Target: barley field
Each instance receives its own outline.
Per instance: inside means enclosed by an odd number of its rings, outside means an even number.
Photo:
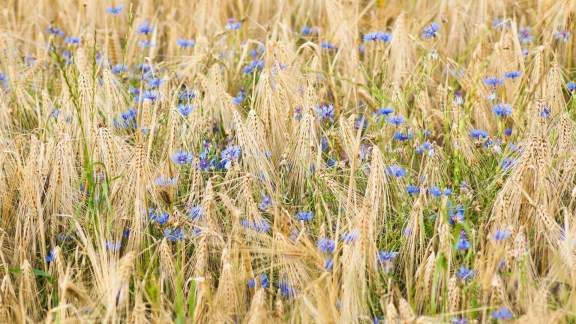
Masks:
[[[576,323],[576,84],[575,53],[576,0],[0,0],[0,323],[421,323]]]

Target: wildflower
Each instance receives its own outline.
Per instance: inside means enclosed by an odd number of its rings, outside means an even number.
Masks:
[[[280,292],[283,297],[288,298],[293,298],[295,294],[295,290],[294,289],[286,279],[286,275],[283,275],[283,277],[279,284]]]
[[[153,32],[154,28],[145,20],[146,21],[143,21],[141,25],[137,28],[137,32],[144,34],[149,34]]]
[[[255,231],[260,232],[269,232],[271,228],[271,227],[267,220],[263,219],[261,219],[253,222],[252,227]]]
[[[307,26],[303,26],[301,30],[301,34],[304,36],[308,36],[315,32],[315,28]]]
[[[463,206],[461,205],[457,205],[459,206],[455,206],[449,207],[448,212],[449,219],[448,220],[449,224],[452,225],[459,223],[464,221],[464,217],[465,211]]]
[[[495,18],[492,22],[492,27],[496,29],[500,29],[509,28],[511,27],[511,24],[509,20]]]
[[[464,104],[464,97],[462,96],[462,92],[459,90],[457,90],[454,95],[454,104],[460,106]]]
[[[333,268],[333,260],[331,259],[326,259],[324,263],[324,268],[329,271],[331,271]]]
[[[50,263],[54,261],[56,257],[56,253],[55,248],[52,248],[49,252],[47,256],[46,254],[45,261],[48,263]]]
[[[172,155],[172,161],[177,164],[179,165],[183,165],[190,164],[193,162],[193,154],[188,152],[182,151],[178,151]]]
[[[488,136],[487,132],[478,129],[474,129],[470,131],[470,137],[475,138],[473,139],[478,139],[482,138],[484,139],[488,137]]]
[[[551,113],[551,111],[550,107],[546,106],[543,106],[540,112],[539,111],[539,116],[543,118],[549,118]]]
[[[393,264],[394,259],[398,256],[398,252],[390,251],[379,251],[378,254],[378,259],[379,263],[383,266],[384,270],[385,273],[389,273],[392,270]]]
[[[393,36],[389,33],[377,31],[378,32],[370,32],[364,35],[363,37],[363,41],[365,42],[369,42],[380,41],[386,43],[390,42]]]
[[[571,36],[571,33],[568,31],[556,31],[554,34],[554,39],[559,40],[565,43],[567,43]]]
[[[242,90],[240,90],[235,97],[232,98],[232,103],[235,105],[239,105],[244,101],[245,97],[245,92]]]
[[[494,240],[497,241],[501,241],[505,240],[509,238],[511,234],[510,230],[506,229],[502,230],[496,230],[495,234],[494,235]]]
[[[316,107],[316,111],[320,120],[321,121],[328,120],[332,122],[334,121],[335,116],[334,112],[334,108],[332,104],[324,104]]]
[[[512,114],[512,109],[510,105],[508,104],[501,103],[496,105],[492,107],[492,109],[494,113],[498,116],[508,116]]]
[[[264,288],[269,288],[270,285],[268,277],[264,272],[260,277],[261,282],[261,286]]]
[[[180,102],[194,99],[196,96],[195,92],[192,90],[189,91],[185,90],[181,92],[178,97]]]
[[[513,129],[511,128],[507,128],[504,130],[504,134],[507,136],[511,136],[513,131]]]
[[[498,320],[504,320],[513,318],[513,314],[511,312],[508,308],[503,306],[504,307],[501,307],[497,310],[493,312],[492,313],[492,317]]]
[[[122,236],[125,238],[128,238],[130,234],[130,229],[124,229],[123,232]]]
[[[76,37],[66,37],[64,40],[65,43],[70,44],[79,44],[80,42],[80,38]]]
[[[440,28],[440,26],[438,23],[434,22],[433,22],[423,30],[422,35],[421,35],[423,39],[428,39],[433,38],[437,36],[437,33]]]
[[[229,169],[231,166],[233,162],[238,160],[240,156],[241,150],[239,146],[233,146],[231,145],[221,152],[221,161],[225,169]]]
[[[167,222],[169,218],[169,214],[167,212],[163,212],[157,209],[155,210],[151,208],[150,207],[148,214],[148,216],[151,222],[156,222],[160,225],[164,225]]]
[[[381,117],[386,116],[394,112],[394,109],[391,107],[384,107],[380,108],[373,114],[376,115],[378,119],[383,118]]]
[[[475,271],[467,268],[463,266],[461,266],[457,272],[456,274],[458,278],[459,278],[464,281],[467,281],[473,278],[475,274]]]
[[[460,238],[457,243],[456,246],[457,250],[460,251],[467,250],[470,248],[470,244],[468,240],[467,236],[464,230],[462,230],[460,234]]]
[[[423,143],[418,147],[415,150],[417,154],[421,154],[424,152],[428,152],[428,156],[433,156],[434,152],[433,144],[427,141]]]
[[[272,206],[272,201],[271,197],[265,194],[262,194],[262,200],[258,206],[258,208],[262,211],[264,211],[268,209]]]
[[[411,140],[413,136],[411,131],[407,131],[406,133],[401,131],[396,131],[394,134],[393,138],[398,141],[404,141]]]
[[[360,146],[359,155],[361,160],[367,160],[368,157],[372,149],[372,147],[365,144],[361,144]]]
[[[263,69],[265,64],[264,60],[252,60],[248,65],[243,68],[243,73],[246,74],[250,74],[257,70],[259,71]]]
[[[241,23],[234,18],[230,18],[227,20],[227,24],[225,25],[225,29],[228,30],[236,30],[240,29],[241,25]]]
[[[442,196],[442,191],[436,186],[434,186],[427,190],[433,196],[437,198]]]
[[[368,122],[364,116],[360,115],[355,119],[354,126],[355,129],[366,129],[368,124]]]
[[[386,122],[397,126],[403,124],[405,121],[404,117],[401,115],[393,115],[395,116],[391,116],[387,118],[386,117]]]
[[[200,206],[192,206],[188,211],[188,213],[187,213],[190,218],[194,220],[198,220],[201,219],[204,213],[204,209]]]
[[[150,48],[154,47],[155,46],[153,42],[149,40],[141,40],[138,42],[138,46],[143,49]]]
[[[414,195],[420,193],[420,188],[416,186],[412,185],[408,185],[406,189],[407,193],[411,195]]]
[[[341,239],[343,242],[348,244],[353,242],[356,241],[359,236],[359,234],[358,230],[354,229],[342,235]]]
[[[184,117],[187,117],[194,109],[195,108],[191,105],[180,104],[179,106],[178,104],[178,110],[180,114]]]
[[[485,77],[483,80],[484,84],[487,86],[496,87],[501,86],[504,84],[504,80],[496,77]]]
[[[123,7],[119,5],[117,6],[110,6],[106,8],[106,12],[109,14],[116,16],[120,14],[123,8]]]
[[[467,324],[469,323],[468,320],[462,317],[453,317],[450,323],[453,324]]]
[[[119,241],[116,242],[112,241],[106,241],[105,244],[105,248],[110,251],[115,252],[119,251],[121,247],[121,242]]]
[[[47,28],[47,32],[50,34],[63,37],[64,36],[64,32],[58,27],[54,26],[50,26]]]
[[[302,116],[302,107],[296,107],[294,110],[294,119],[297,121],[301,120]]]
[[[187,48],[194,47],[195,45],[195,41],[190,39],[177,39],[176,44],[181,47],[183,48]]]
[[[111,69],[112,73],[117,74],[124,73],[122,72],[127,72],[128,69],[126,65],[124,64],[115,64]]]
[[[163,235],[167,240],[172,241],[179,241],[184,239],[184,234],[183,234],[181,229],[179,228],[167,228],[163,230]]]
[[[317,246],[321,252],[330,254],[334,252],[335,248],[335,242],[336,241],[325,238],[320,238],[317,242]]]
[[[155,184],[160,187],[165,187],[172,186],[176,185],[176,178],[164,177],[165,176],[160,176],[155,179]]]
[[[566,86],[569,92],[574,92],[576,89],[576,82],[572,81],[571,81],[567,83]]]
[[[501,164],[501,168],[506,171],[507,170],[508,170],[514,166],[516,162],[516,160],[511,158],[507,158],[503,160]]]
[[[300,221],[308,222],[312,221],[314,217],[314,213],[311,211],[299,211],[296,215],[296,219]]]
[[[452,189],[448,188],[444,188],[443,195],[448,196],[450,196],[452,193]]]
[[[406,173],[405,169],[398,165],[394,164],[395,165],[388,166],[386,170],[388,175],[393,176],[398,178],[402,177],[406,175]]]
[[[511,72],[506,72],[504,75],[505,78],[510,79],[514,79],[518,78],[523,74],[519,71],[509,71]]]
[[[327,41],[322,41],[321,43],[321,47],[322,49],[331,50],[336,49],[335,45],[334,44]]]
[[[522,44],[527,44],[532,42],[533,38],[530,34],[530,28],[528,27],[524,27],[519,30],[519,39]]]

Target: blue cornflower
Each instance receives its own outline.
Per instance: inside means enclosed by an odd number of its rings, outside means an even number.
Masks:
[[[504,307],[501,307],[497,310],[493,312],[492,313],[492,317],[498,320],[505,320],[513,318],[513,314],[511,312],[508,308],[503,306]]]
[[[178,151],[172,155],[172,161],[177,164],[180,165],[191,164],[193,161],[193,154],[188,152],[182,151]]]
[[[165,176],[160,176],[155,179],[155,184],[160,187],[165,187],[177,185],[176,184],[177,181],[176,178],[164,177]]]
[[[572,81],[569,81],[566,85],[566,87],[568,91],[573,92],[576,90],[576,82]]]
[[[427,152],[429,157],[434,155],[434,149],[433,144],[427,141],[423,143],[418,147],[416,148],[415,152],[418,154],[422,154],[423,152]]]
[[[390,42],[393,36],[389,33],[378,31],[375,32],[370,32],[364,35],[363,37],[363,41],[366,42],[380,41],[386,43]]]
[[[429,187],[428,191],[431,195],[437,198],[442,196],[442,191],[436,186],[434,186],[430,188]]]
[[[539,113],[540,117],[545,118],[549,118],[551,113],[551,111],[550,107],[544,105]]]
[[[329,271],[331,271],[333,268],[333,261],[330,257],[329,259],[326,259],[324,263],[324,268]]]
[[[554,34],[554,39],[559,40],[565,43],[568,42],[569,39],[571,35],[572,34],[568,31],[556,31]]]
[[[522,44],[526,44],[531,43],[533,39],[532,35],[530,35],[530,28],[528,27],[524,27],[519,30],[519,39]]]
[[[398,141],[404,141],[411,140],[413,136],[412,132],[410,131],[404,132],[400,131],[396,131],[394,134],[393,138]]]
[[[420,188],[416,186],[412,185],[408,185],[406,188],[407,193],[411,195],[414,195],[420,193]]]
[[[296,219],[300,221],[312,221],[314,217],[314,213],[311,211],[299,211],[296,215]]]
[[[195,45],[195,40],[189,39],[177,39],[176,44],[181,47],[183,48],[187,48],[194,47]]]
[[[457,243],[456,246],[457,250],[459,251],[468,250],[470,247],[470,243],[464,230],[462,230],[460,234],[460,238]]]
[[[267,275],[264,273],[260,275],[261,285],[264,288],[269,288],[270,286],[269,280]]]
[[[151,208],[150,207],[148,214],[148,216],[151,222],[156,222],[160,225],[161,225],[165,224],[168,220],[170,215],[166,212],[161,211],[157,209],[155,210]]]
[[[128,68],[125,64],[115,64],[111,69],[112,73],[117,74],[125,72],[129,69]]]
[[[324,104],[316,107],[316,111],[320,120],[321,121],[328,120],[332,122],[333,122],[335,117],[334,108],[332,104]]]
[[[450,196],[452,193],[452,189],[450,188],[444,188],[443,193],[443,195],[448,196]]]
[[[204,213],[204,208],[203,210],[202,206],[192,206],[188,211],[188,213],[187,213],[190,218],[194,220],[198,220],[201,219]]]
[[[501,164],[501,168],[506,171],[507,170],[508,170],[514,166],[516,162],[516,160],[511,158],[507,158],[503,160]]]
[[[484,84],[487,86],[495,87],[500,86],[501,86],[504,84],[504,80],[496,77],[485,77],[483,80]]]
[[[268,209],[272,206],[272,201],[271,197],[265,194],[262,194],[262,200],[258,206],[258,208],[262,211],[264,211]]]
[[[511,234],[510,230],[506,229],[502,230],[496,230],[495,234],[494,235],[494,240],[497,241],[501,241],[505,240],[509,238]]]
[[[322,49],[333,50],[331,49],[336,49],[335,45],[333,43],[326,41],[321,41],[321,45]]]
[[[448,215],[449,217],[448,221],[450,225],[453,225],[457,223],[463,222],[464,220],[465,211],[463,206],[461,205],[457,205],[459,206],[453,206],[449,207],[448,211]]]
[[[499,19],[497,18],[492,21],[492,27],[496,29],[500,29],[509,28],[511,27],[511,23],[509,20],[505,19]]]
[[[147,20],[146,20],[137,28],[137,32],[144,34],[148,34],[153,32],[154,28],[151,26]]]
[[[163,236],[170,241],[176,241],[183,240],[184,238],[184,234],[183,234],[181,229],[179,228],[165,228],[163,232]]]
[[[353,242],[357,240],[359,236],[359,234],[358,230],[354,229],[342,235],[341,239],[343,242],[348,244]]]
[[[238,160],[240,156],[241,150],[239,146],[235,146],[231,145],[221,152],[221,161],[225,169],[229,169],[231,166],[233,162]]]
[[[301,34],[304,36],[308,36],[313,33],[313,28],[308,26],[303,26],[301,30]]]
[[[282,296],[286,298],[293,298],[295,294],[295,290],[287,280],[286,277],[286,275],[283,275],[283,277],[279,284],[280,291]]]
[[[317,246],[321,252],[330,254],[334,252],[335,248],[335,241],[327,238],[319,238],[317,242]]]
[[[141,40],[138,42],[138,46],[143,49],[150,48],[154,47],[155,45],[152,41],[148,40]]]
[[[112,241],[107,241],[106,240],[105,245],[106,250],[110,251],[115,252],[119,251],[121,247],[121,242],[119,241],[116,242]]]
[[[488,137],[488,133],[482,130],[476,129],[472,129],[469,134],[471,138],[478,139],[482,138],[484,139]]]
[[[519,78],[522,74],[522,72],[518,71],[509,71],[511,72],[506,72],[504,75],[505,78],[510,79],[514,79]]]
[[[236,30],[240,29],[241,25],[241,23],[234,18],[230,18],[227,20],[227,24],[225,26],[226,29],[229,30]]]
[[[48,263],[50,263],[55,260],[56,257],[55,248],[52,248],[49,252],[47,256],[46,254],[45,261]]]
[[[511,128],[507,128],[504,130],[504,134],[507,136],[511,136],[513,131],[513,129]]]
[[[196,96],[195,92],[192,90],[185,90],[181,92],[178,97],[180,102],[194,99]]]
[[[493,112],[498,116],[508,116],[512,114],[512,107],[508,104],[502,103],[500,103],[492,107]]]
[[[265,61],[263,60],[252,60],[248,65],[243,68],[243,73],[246,74],[250,74],[254,72],[255,71],[261,71],[264,67]]]
[[[302,116],[302,107],[295,107],[293,115],[294,115],[294,119],[297,121],[301,120]]]
[[[395,116],[391,116],[387,118],[386,117],[386,122],[397,126],[403,124],[405,121],[404,117],[401,115],[393,115]]]
[[[64,32],[58,27],[54,26],[50,26],[47,28],[47,32],[50,34],[59,36],[63,37],[64,36]]]
[[[260,232],[269,232],[271,228],[271,227],[267,220],[263,219],[259,219],[261,220],[255,220],[252,225],[252,227],[255,231]]]
[[[64,40],[65,43],[70,44],[79,44],[80,42],[80,38],[76,37],[66,37]]]
[[[249,288],[255,288],[256,286],[256,279],[254,278],[250,278],[252,279],[249,279],[247,284]]]
[[[379,251],[378,256],[379,261],[382,263],[393,261],[397,256],[398,254],[398,252],[390,251]]]
[[[461,90],[456,90],[454,94],[454,104],[460,106],[464,104],[464,98]]]
[[[120,14],[123,8],[121,5],[117,5],[119,6],[110,6],[106,8],[106,12],[110,14],[115,16]]]
[[[235,97],[232,98],[232,103],[235,105],[239,105],[244,101],[245,97],[245,92],[242,90],[240,90]]]
[[[194,110],[194,106],[193,105],[185,104],[179,104],[178,106],[178,110],[180,114],[184,117],[186,117]]]
[[[403,177],[406,175],[406,170],[400,166],[396,164],[390,166],[388,166],[386,170],[387,174],[398,178]]]
[[[459,278],[464,281],[467,281],[473,278],[475,274],[475,271],[467,268],[463,266],[461,266],[457,272],[456,274],[458,278]]]
[[[361,115],[357,117],[354,122],[354,128],[357,129],[366,129],[368,125],[368,122],[364,116]]]
[[[451,320],[450,324],[467,324],[469,323],[467,319],[463,317],[453,317]]]
[[[123,232],[122,236],[125,238],[128,238],[130,235],[130,229],[128,228],[126,229],[124,229]]]
[[[421,35],[423,39],[428,39],[433,38],[437,36],[437,33],[440,28],[440,26],[438,23],[434,22],[428,26],[423,30],[422,35]]]

